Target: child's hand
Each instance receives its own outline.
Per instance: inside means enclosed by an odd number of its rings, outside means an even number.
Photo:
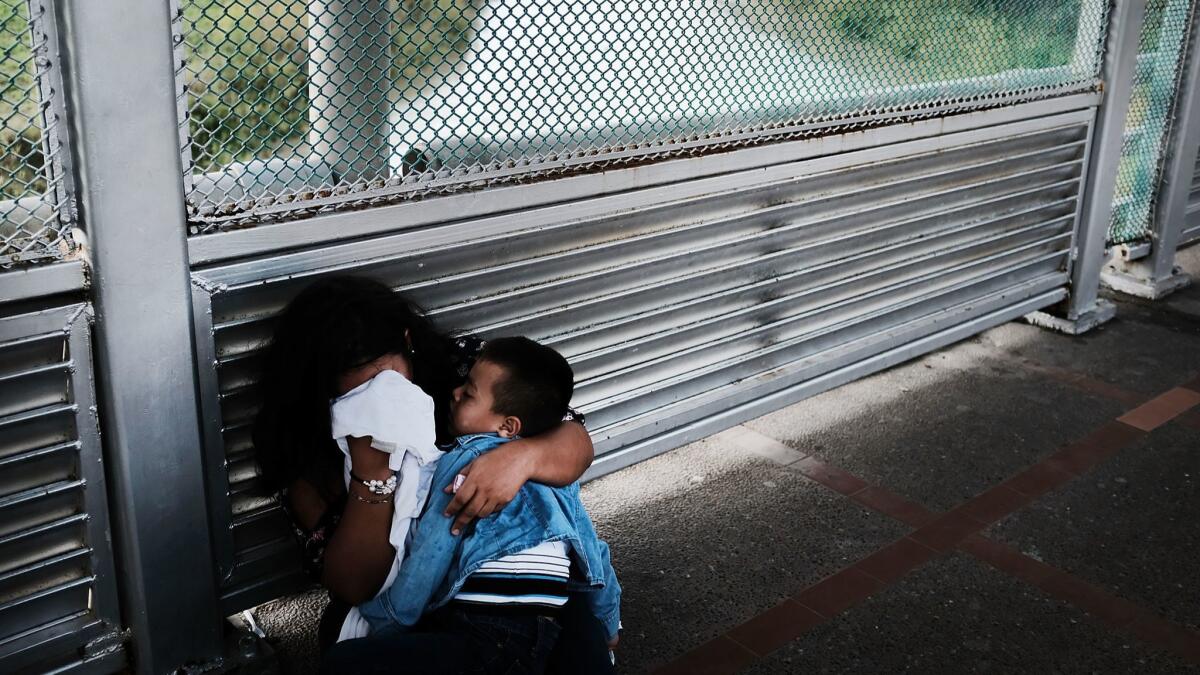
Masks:
[[[614,650],[617,648],[619,641],[619,634],[617,634],[608,641],[607,645],[610,650]]]

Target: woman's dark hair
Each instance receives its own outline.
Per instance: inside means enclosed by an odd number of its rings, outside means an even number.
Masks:
[[[330,502],[329,485],[341,476],[342,456],[331,437],[329,404],[337,394],[336,383],[340,374],[392,352],[406,355],[412,366],[413,381],[434,399],[436,423],[440,438],[448,427],[448,404],[453,387],[457,384],[446,350],[446,339],[411,301],[382,283],[362,277],[334,276],[317,280],[297,294],[276,319],[273,337],[265,353],[259,388],[262,404],[254,424],[253,437],[256,454],[265,479],[275,491],[286,487],[299,477],[307,480]]]

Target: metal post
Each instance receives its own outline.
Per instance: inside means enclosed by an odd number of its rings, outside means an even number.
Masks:
[[[389,158],[388,135],[388,116],[390,19],[387,0],[309,0],[309,117],[310,123],[309,142],[315,154],[333,169],[337,181],[341,184],[386,178]]]
[[[138,673],[167,673],[189,663],[208,663],[222,654],[222,633],[207,524],[197,400],[182,173],[179,149],[170,8],[167,2],[104,3],[91,0],[63,0],[63,27],[75,162],[79,175],[81,214],[88,227],[93,263],[92,284],[96,314],[97,384],[126,625],[133,630],[133,658]]]
[[[1186,222],[1186,212],[1197,154],[1200,150],[1200,56],[1196,53],[1198,13],[1193,2],[1189,2],[1187,41],[1182,48],[1187,53],[1181,54],[1182,70],[1170,134],[1163,150],[1164,156],[1160,191],[1151,220],[1152,226],[1149,257],[1135,260],[1125,259],[1119,254],[1113,256],[1108,268],[1101,274],[1105,285],[1123,293],[1157,300],[1190,283],[1191,278],[1174,267],[1176,250]],[[1131,247],[1123,247],[1122,251],[1128,256]]]
[[[1071,279],[1071,291],[1062,317],[1039,313],[1028,318],[1034,323],[1073,334],[1082,333],[1110,319],[1116,312],[1111,304],[1099,299],[1100,273],[1105,261],[1105,246],[1123,141],[1123,136],[1136,70],[1140,31],[1145,18],[1146,0],[1115,0],[1109,20],[1102,73],[1104,94],[1093,130],[1080,222],[1078,226]]]

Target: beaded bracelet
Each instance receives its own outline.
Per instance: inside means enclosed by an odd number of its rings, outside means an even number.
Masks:
[[[392,498],[391,493],[379,499],[368,499],[354,493],[351,493],[358,501],[369,504],[382,504],[391,502]]]
[[[357,481],[366,487],[372,494],[381,495],[391,495],[396,490],[397,484],[397,478],[394,474],[383,480],[368,480],[351,473],[351,479]]]

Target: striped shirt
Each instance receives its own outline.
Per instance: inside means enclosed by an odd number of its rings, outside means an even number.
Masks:
[[[570,573],[570,562],[567,545],[563,542],[545,542],[526,550],[485,563],[468,577],[454,599],[455,603],[495,609],[558,609],[567,602],[567,586]]]

